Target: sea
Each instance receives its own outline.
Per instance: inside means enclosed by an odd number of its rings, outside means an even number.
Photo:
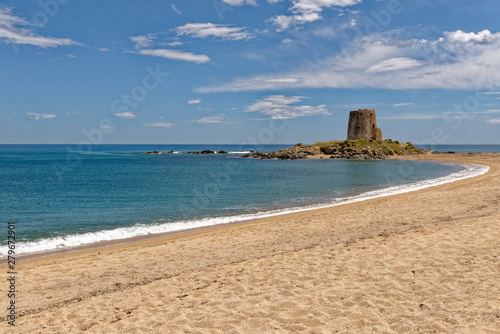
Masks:
[[[0,145],[0,236],[0,257],[6,257],[8,250],[7,243],[8,223],[15,223],[16,241],[16,254],[37,254],[57,250],[66,251],[78,246],[92,245],[99,242],[117,240],[250,220],[288,213],[327,207],[416,190],[482,174],[487,171],[487,167],[467,164],[440,162],[394,160],[366,161],[325,159],[293,160],[260,160],[240,157],[251,150],[269,152],[289,147],[294,145],[205,145],[97,145],[82,147],[75,145]],[[500,152],[500,145],[450,145],[446,146],[432,146],[434,150],[445,152]],[[205,149],[230,152],[206,155],[186,153]],[[143,154],[154,150],[175,153],[154,155]]]

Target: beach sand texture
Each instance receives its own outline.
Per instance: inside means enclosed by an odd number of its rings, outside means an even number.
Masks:
[[[180,234],[117,246],[28,260],[18,263],[17,302],[20,317],[15,328],[8,326],[3,315],[0,332],[9,333],[221,333],[500,333],[500,154],[449,154],[414,158],[430,160],[455,161],[488,165],[492,169],[484,175],[414,192],[329,208],[274,217],[251,222]],[[7,293],[0,293],[0,304],[6,316]],[[5,264],[1,270],[7,272]]]

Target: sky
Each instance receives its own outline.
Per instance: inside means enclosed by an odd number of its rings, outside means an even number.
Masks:
[[[287,144],[346,139],[349,111],[366,108],[374,109],[384,138],[419,144],[500,144],[500,3],[495,0],[216,0],[136,0],[78,1],[74,0],[6,1],[0,1],[0,144]]]

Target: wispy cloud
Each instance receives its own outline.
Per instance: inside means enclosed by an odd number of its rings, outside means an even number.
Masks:
[[[41,120],[52,119],[56,117],[57,117],[57,115],[52,113],[50,114],[45,113],[41,113],[27,112],[26,114],[32,118],[36,120]]]
[[[184,61],[196,63],[206,63],[210,61],[209,57],[203,54],[197,54],[190,52],[172,49],[154,49],[155,44],[160,45],[178,46],[183,44],[182,42],[176,41],[168,43],[163,42],[159,43],[156,43],[157,38],[165,33],[162,32],[148,34],[131,37],[129,38],[134,44],[135,52],[142,55],[153,56],[179,61]],[[133,51],[125,51],[129,53]]]
[[[151,127],[155,127],[168,128],[176,126],[172,123],[166,122],[156,122],[154,123],[149,123],[141,124],[142,126]]]
[[[195,99],[193,99],[188,101],[188,104],[197,104],[201,102],[201,99],[199,98]]]
[[[28,29],[29,23],[23,19],[13,14],[12,9],[5,7],[0,8],[0,38],[4,43],[31,45],[46,48],[52,48],[61,46],[76,45],[81,45],[68,38],[63,38],[47,37],[35,34],[32,30]]]
[[[176,5],[172,3],[171,4],[171,8],[176,14],[180,15],[183,13],[178,9],[177,9]]]
[[[426,120],[443,119],[445,116],[445,114],[431,114],[411,113],[405,113],[407,114],[402,114],[390,116],[379,116],[378,119],[395,120]]]
[[[398,104],[394,104],[391,106],[395,107],[410,106],[415,104],[413,103],[396,103]]]
[[[135,49],[137,49],[148,48],[154,45],[154,42],[155,36],[151,34],[147,34],[149,35],[141,35],[130,37],[130,39],[135,45],[134,44]]]
[[[256,6],[257,4],[256,0],[222,0],[222,2],[232,6],[236,6],[251,5]]]
[[[481,86],[483,90],[498,90],[500,86],[500,71],[495,70],[500,67],[500,37],[493,33],[494,39],[487,43],[461,42],[447,35],[436,40],[398,39],[398,32],[386,32],[388,33],[368,35],[354,41],[352,45],[336,55],[302,67],[298,70],[272,74],[264,74],[253,77],[240,79],[223,85],[197,88],[196,92],[276,90],[294,88],[375,88],[401,90],[408,89],[447,89],[474,90]]]
[[[484,95],[500,95],[500,92],[480,92],[477,94]]]
[[[498,119],[490,119],[485,121],[486,123],[493,124],[500,124],[500,118],[496,118]]]
[[[307,97],[297,96],[272,95],[265,98],[256,100],[245,108],[244,112],[255,112],[259,114],[267,116],[272,119],[289,119],[301,117],[323,115],[330,115],[331,113],[326,109],[326,105],[310,106],[305,105],[299,106],[295,105]]]
[[[500,109],[489,109],[491,110],[482,111],[466,112],[462,111],[458,112],[445,112],[438,114],[409,113],[393,115],[391,116],[379,116],[378,118],[382,119],[393,120],[423,120],[446,119],[454,119],[469,120],[476,119],[478,115],[485,115],[496,114],[500,113]],[[488,122],[488,120],[485,121]]]
[[[201,54],[196,54],[189,52],[167,49],[145,49],[137,51],[139,54],[160,57],[179,61],[184,61],[196,63],[200,64],[201,63],[206,63],[210,61],[210,59],[208,56]]]
[[[246,27],[233,27],[228,25],[208,23],[188,23],[183,26],[177,27],[176,30],[178,36],[186,35],[198,38],[216,37],[225,40],[233,40],[233,41],[252,38],[253,36],[248,32]]]
[[[404,70],[412,68],[421,66],[423,63],[420,61],[406,57],[396,57],[398,58],[393,58],[382,61],[376,64],[369,67],[366,71],[366,73],[379,73],[384,72]]]
[[[241,122],[233,121],[229,120],[225,115],[214,115],[216,116],[211,116],[203,117],[199,119],[194,119],[190,122],[194,122],[202,124],[232,124],[239,123]]]
[[[270,19],[270,22],[275,25],[278,31],[282,31],[291,27],[309,22],[313,22],[322,19],[321,14],[324,8],[339,7],[346,7],[355,5],[360,3],[364,0],[292,0],[292,6],[288,9],[293,15],[278,15]],[[275,0],[270,2],[276,2]]]
[[[166,45],[173,47],[179,46],[184,44],[183,43],[179,41],[174,41],[172,42],[166,43]]]
[[[115,113],[114,116],[125,119],[132,119],[136,117],[135,113],[133,112],[123,112],[119,113]]]

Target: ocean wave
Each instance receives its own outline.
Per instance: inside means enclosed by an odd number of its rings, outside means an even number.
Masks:
[[[220,217],[214,217],[182,221],[151,224],[137,224],[133,226],[64,236],[60,236],[27,242],[19,242],[16,247],[18,254],[28,254],[60,249],[64,249],[106,241],[123,239],[179,231],[183,230],[244,221],[291,213],[331,207],[339,205],[410,192],[430,187],[444,184],[484,174],[489,170],[488,166],[465,164],[460,164],[464,169],[446,176],[403,185],[394,186],[378,190],[366,192],[358,195],[334,199],[326,203],[261,212]],[[0,253],[0,257],[6,257],[6,251],[2,249]]]
[[[250,151],[236,151],[232,152],[228,152],[228,154],[247,154],[252,152]]]

